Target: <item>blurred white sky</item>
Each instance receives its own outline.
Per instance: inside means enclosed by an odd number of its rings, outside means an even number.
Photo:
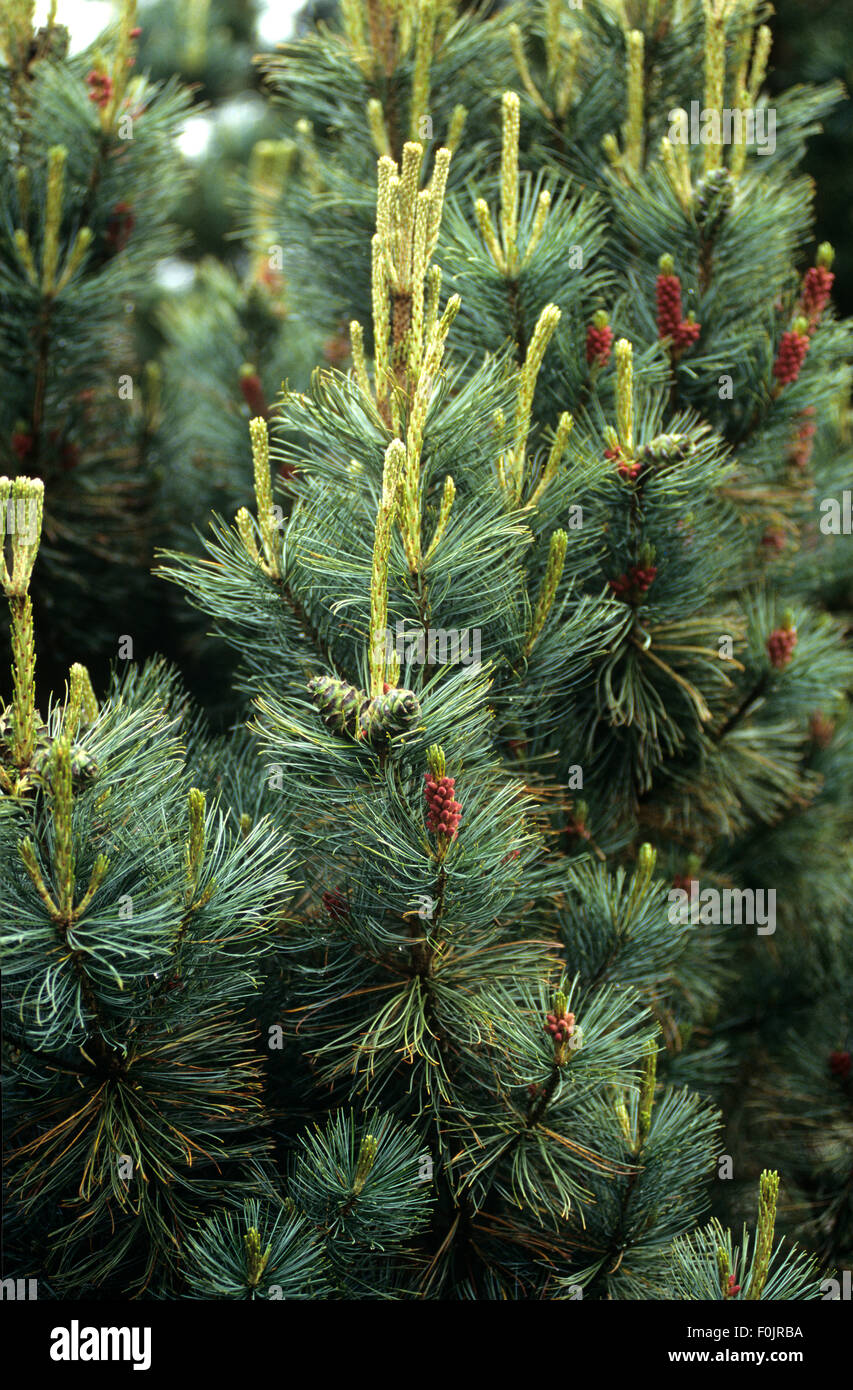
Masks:
[[[89,45],[110,21],[117,8],[110,0],[58,0],[57,21],[68,26],[71,36],[72,51],[76,51]],[[287,37],[293,18],[301,6],[302,0],[262,0],[259,33],[261,40],[271,46]],[[44,23],[49,7],[49,0],[37,0],[36,9],[37,23]],[[140,22],[144,23],[144,4],[140,4]]]

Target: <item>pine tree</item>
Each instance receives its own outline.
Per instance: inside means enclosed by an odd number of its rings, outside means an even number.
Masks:
[[[819,527],[821,504],[848,474],[849,327],[832,312],[832,248],[802,252],[811,232],[809,186],[797,172],[807,136],[838,93],[800,89],[778,99],[775,149],[689,138],[691,100],[712,112],[760,110],[770,42],[763,5],[725,0],[533,5],[486,18],[434,2],[402,7],[352,0],[340,17],[266,65],[300,150],[264,238],[287,248],[283,273],[315,330],[346,314],[352,367],[328,364],[249,421],[254,506],[213,520],[202,554],[168,550],[160,564],[233,649],[248,728],[211,740],[162,668],[115,681],[81,743],[97,774],[75,791],[68,702],[47,719],[46,782],[39,781],[26,619],[12,607],[17,660],[6,776],[15,953],[12,1061],[24,1138],[12,1174],[17,1212],[55,1249],[56,1292],[152,1290],[200,1298],[813,1299],[850,1248],[849,952],[851,759],[844,539]],[[181,1106],[181,1132],[207,1149],[210,1100],[242,1061],[243,1105],[229,1115],[220,1171],[198,1176],[143,1114],[129,1148],[167,1179],[85,1256],[79,1231],[50,1205],[82,1187],[94,1230],[107,1215],[112,1168],[81,1139],[54,1173],[38,1167],[54,1138],[32,1096],[43,1084],[62,1115],[64,1073],[45,1081],[54,1029],[70,1037],[77,1092],[84,1045],[102,1106],[134,1071],[139,1006],[155,1046],[142,1097]],[[169,929],[144,921],[130,971],[95,932],[64,964],[85,976],[98,1008],[56,992],[43,926],[68,931],[69,821],[89,859],[121,849],[172,906]],[[152,728],[146,696],[185,737],[172,785],[154,777],[147,748],[111,764],[110,728]],[[216,1015],[199,1094],[186,1095],[178,1030],[203,1017],[202,996]],[[104,867],[82,914],[125,883]],[[119,1001],[115,980],[137,969],[144,983]],[[155,970],[181,982],[185,989],[146,988]]]

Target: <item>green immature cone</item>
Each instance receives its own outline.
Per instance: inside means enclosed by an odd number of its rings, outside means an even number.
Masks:
[[[56,286],[57,292],[64,289],[83,262],[93,239],[93,233],[91,228],[83,226],[75,237],[63,270]]]
[[[455,153],[461,140],[468,114],[467,109],[463,104],[457,104],[452,113],[445,144],[451,154]]]
[[[688,211],[690,207],[690,198],[685,186],[683,178],[671,143],[667,137],[662,137],[660,144],[660,150],[661,158],[671,185],[684,211]]]
[[[341,19],[344,32],[352,50],[352,57],[367,77],[372,74],[374,65],[372,50],[368,44],[362,0],[341,0],[340,9]]]
[[[475,215],[480,233],[486,246],[499,270],[506,272],[506,261],[494,227],[487,202],[482,198],[478,198],[475,204]]]
[[[388,569],[393,527],[398,510],[400,488],[407,457],[406,446],[397,438],[387,448],[384,461],[381,498],[375,528],[370,598],[371,607],[369,643],[370,696],[375,697],[382,693],[385,676],[386,658],[387,596]],[[414,517],[407,513],[406,524],[413,524]]]
[[[72,916],[75,923],[82,916],[90,905],[105,877],[111,861],[107,856],[99,854],[95,862],[90,879],[89,886],[78,904],[73,910]]]
[[[633,350],[631,342],[623,338],[617,341],[614,351],[617,371],[616,396],[617,429],[621,448],[626,457],[632,457],[634,448],[633,363]]]
[[[554,436],[553,442],[540,479],[536,487],[528,499],[530,505],[537,505],[557,473],[563,460],[566,450],[570,433],[573,427],[573,417],[567,412],[562,412]]]
[[[28,594],[20,598],[16,597],[10,599],[13,690],[12,731],[13,756],[17,765],[22,768],[29,766],[34,751],[36,719],[35,710],[35,652],[32,604]]]
[[[367,367],[367,363],[364,345],[364,336],[362,324],[356,320],[351,320],[349,327],[350,333],[351,352],[355,377],[363,394],[367,400],[372,400],[372,395]]]
[[[356,1171],[353,1186],[354,1195],[359,1195],[363,1189],[376,1160],[378,1149],[378,1143],[373,1135],[368,1134],[362,1139],[356,1165]]]
[[[635,30],[627,35],[627,93],[628,117],[625,133],[625,152],[627,162],[636,170],[640,169],[643,156],[644,106],[644,37],[641,31]]]
[[[644,1062],[638,1110],[638,1147],[645,1143],[650,1130],[656,1083],[657,1049],[653,1042],[647,1045],[647,1055]]]
[[[648,542],[644,542],[641,546],[639,552],[639,560],[642,567],[647,568],[651,567],[654,563],[656,556],[656,548]],[[651,848],[647,846],[643,848]]]
[[[624,1097],[620,1094],[614,1105],[614,1111],[622,1134],[627,1144],[633,1149],[634,1145],[634,1136],[632,1130],[630,1118]]]
[[[702,229],[704,238],[708,240],[717,234],[734,201],[735,185],[731,172],[723,167],[718,167],[702,179],[694,190],[693,208],[696,222]]]
[[[611,165],[617,166],[620,162],[621,158],[618,142],[612,132],[604,135],[601,142],[601,149]]]
[[[438,519],[434,535],[424,558],[424,564],[433,556],[445,532],[449,519],[455,497],[455,485],[451,476],[447,475],[444,483]]]
[[[358,720],[358,735],[376,743],[382,743],[390,736],[403,733],[421,720],[422,714],[420,703],[412,691],[393,688],[361,704]]]
[[[313,196],[319,193],[323,186],[314,134],[313,124],[305,118],[300,118],[296,123],[295,129],[300,138],[298,147],[309,190]]]
[[[759,93],[766,75],[769,56],[772,45],[772,33],[768,25],[762,25],[758,31],[748,85],[749,104],[754,107],[757,102]]]
[[[42,290],[45,295],[52,294],[56,286],[56,275],[59,257],[59,237],[62,218],[65,166],[68,152],[64,146],[57,145],[51,148],[48,153],[47,183],[45,205],[44,233],[42,263]]]
[[[508,29],[511,50],[518,74],[528,95],[549,122],[553,119],[553,114],[536,85],[533,79],[524,49],[523,38],[518,24],[512,22]]]
[[[70,743],[67,736],[62,736],[54,742],[50,782],[51,809],[54,831],[54,862],[58,908],[61,919],[68,924],[72,923],[75,877],[72,832],[72,813],[73,799]]]
[[[427,241],[427,231],[431,213],[432,195],[428,190],[422,190],[417,194],[412,254],[411,293],[411,320],[409,344],[408,371],[412,380],[417,378],[423,351],[425,285],[428,266]]]
[[[185,863],[187,879],[187,891],[186,898],[188,906],[193,902],[204,858],[206,839],[206,798],[204,792],[193,787],[188,794],[189,833],[185,845]]]
[[[69,695],[62,727],[71,737],[76,734],[81,725],[88,725],[94,723],[98,716],[98,704],[87,668],[79,663],[75,663],[70,667],[69,680]]]
[[[144,376],[144,399],[147,429],[149,433],[154,433],[161,422],[161,410],[163,377],[161,364],[153,359],[145,363]]]
[[[724,103],[726,38],[724,17],[713,5],[705,4],[706,21],[705,44],[705,80],[704,105],[709,111],[720,112]],[[722,161],[722,149],[720,140],[707,143],[704,152],[704,168],[706,173],[718,167]]]
[[[317,707],[326,726],[334,733],[346,734],[354,738],[358,735],[360,713],[368,698],[353,686],[335,677],[329,676],[317,676],[308,681],[307,688],[313,702]]]
[[[721,1246],[717,1248],[717,1263],[720,1276],[720,1287],[724,1298],[728,1296],[729,1278],[731,1274],[731,1265],[728,1251]]]
[[[20,214],[22,221],[26,221],[29,217],[31,201],[31,190],[29,170],[26,165],[19,165],[15,171],[15,176]]]
[[[260,1234],[256,1228],[250,1228],[244,1236],[244,1246],[246,1258],[247,1278],[249,1286],[253,1288],[257,1287],[262,1277],[271,1253],[271,1245],[268,1245],[265,1252],[261,1253],[261,1241]]]
[[[575,30],[569,35],[568,44],[568,50],[563,60],[557,84],[557,115],[562,118],[567,112],[574,93],[578,61],[583,40],[582,30]]]
[[[13,688],[12,739],[14,761],[22,768],[30,765],[35,743],[35,651],[32,605],[27,591],[40,542],[43,514],[43,484],[41,480],[22,477],[11,481],[4,476],[0,481],[0,576],[10,604]],[[7,546],[11,546],[12,566],[10,575],[4,558]]]
[[[638,874],[641,878],[644,886],[650,881],[652,875],[656,864],[657,852],[649,843],[643,843],[640,848],[638,856]]]
[[[504,253],[508,269],[513,269],[515,263],[518,216],[518,157],[519,153],[520,101],[516,92],[504,92],[502,100],[503,133],[501,173],[501,228]]]
[[[626,921],[630,918],[637,904],[649,885],[655,868],[657,852],[650,844],[644,843],[640,847],[638,854],[637,865],[631,884],[625,907]]]
[[[439,148],[435,154],[433,174],[429,184],[430,204],[430,212],[428,228],[427,259],[431,258],[436,249],[444,207],[445,194],[450,165],[452,158],[452,150],[446,145]]]
[[[31,284],[35,286],[38,284],[38,277],[28,236],[24,229],[19,228],[14,231],[14,243],[18,257]]]
[[[824,242],[819,245],[817,252],[815,264],[819,267],[829,269],[831,268],[835,257],[834,247],[828,242]]]
[[[0,575],[7,598],[22,597],[27,593],[41,538],[44,500],[44,485],[41,479],[20,476],[13,480],[0,476]],[[12,569],[10,574],[6,565],[5,555],[7,540],[12,552]]]
[[[695,443],[684,436],[680,435],[658,435],[640,449],[638,455],[642,462],[652,465],[683,461],[695,452]]]
[[[18,844],[18,852],[29,876],[52,920],[58,921],[60,917],[60,912],[46,885],[37,860],[35,848],[31,840],[27,838]]]
[[[273,507],[269,454],[269,441],[266,421],[260,416],[252,418],[249,425],[254,469],[254,486],[258,519],[265,559],[264,569],[271,578],[280,578],[278,527]]]
[[[439,781],[445,776],[446,766],[446,761],[444,752],[441,746],[436,744],[429,747],[427,751],[427,763],[430,771],[435,780]]]
[[[388,279],[387,257],[383,237],[377,232],[372,239],[372,311],[374,330],[374,370],[377,403],[382,403],[388,396],[389,356]],[[379,160],[380,171],[386,161]]]
[[[259,568],[264,569],[264,562],[256,541],[253,520],[248,510],[244,507],[237,512],[235,519],[236,528],[246,551]]]
[[[567,533],[562,529],[553,533],[550,541],[548,562],[538,595],[535,609],[525,648],[525,654],[529,654],[542,630],[553,605],[564,567],[568,538]]]
[[[546,189],[541,192],[537,201],[537,207],[524,255],[522,265],[526,264],[538,245],[544,232],[552,200],[550,191]]]
[[[760,1300],[767,1278],[772,1254],[779,1186],[779,1173],[774,1171],[764,1170],[760,1178],[758,1224],[755,1243],[755,1249],[749,1283],[745,1296],[748,1301]]]
[[[546,0],[545,13],[545,34],[546,68],[549,81],[553,81],[560,65],[560,42],[561,0]]]
[[[380,156],[390,156],[390,146],[382,104],[377,98],[372,98],[367,102],[366,110],[368,125],[375,151]]]
[[[251,152],[249,166],[249,181],[254,193],[261,197],[269,198],[279,196],[284,188],[296,155],[296,146],[292,140],[262,140],[255,143]]]
[[[418,139],[420,122],[428,112],[430,88],[430,70],[432,55],[436,13],[435,0],[421,0],[418,8],[419,20],[415,45],[415,51],[411,90],[410,138],[414,140]]]
[[[545,354],[561,318],[561,311],[555,304],[548,304],[542,310],[533,331],[521,371],[515,423],[516,446],[521,451],[524,447],[529,429],[536,384]]]

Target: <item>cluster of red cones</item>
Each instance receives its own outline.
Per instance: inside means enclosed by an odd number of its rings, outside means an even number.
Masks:
[[[427,828],[434,833],[452,838],[456,836],[461,819],[461,804],[454,799],[455,778],[445,776],[437,780],[430,772],[425,777],[425,795],[428,807]]]
[[[767,650],[772,665],[777,669],[783,669],[789,664],[797,643],[797,635],[796,628],[783,626],[774,630],[767,639]]]

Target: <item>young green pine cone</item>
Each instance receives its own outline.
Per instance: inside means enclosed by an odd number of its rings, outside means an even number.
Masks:
[[[697,184],[694,195],[694,211],[697,224],[703,229],[706,239],[714,236],[731,208],[735,192],[735,186],[729,170],[721,167],[710,172]]]
[[[319,676],[311,679],[307,687],[313,701],[320,712],[324,722],[331,731],[356,737],[359,724],[359,716],[366,701],[364,694],[345,682],[330,676]]]
[[[695,446],[692,441],[681,435],[658,435],[640,449],[639,456],[643,462],[649,464],[675,462],[681,461],[688,457],[695,452]]]
[[[383,693],[364,703],[359,713],[358,726],[360,735],[370,740],[378,740],[404,732],[419,721],[422,713],[420,704],[414,693],[407,690],[388,688]]]

